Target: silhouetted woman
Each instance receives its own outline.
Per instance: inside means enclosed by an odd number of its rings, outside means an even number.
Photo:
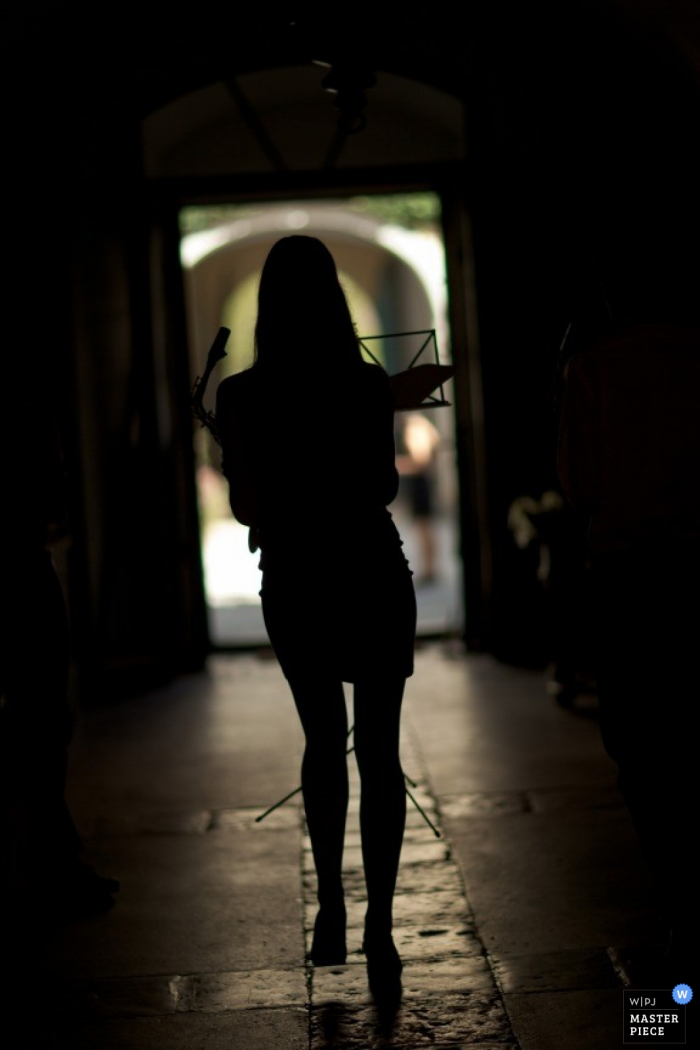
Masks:
[[[274,244],[264,265],[259,286],[255,362],[251,369],[225,379],[218,388],[216,413],[233,513],[250,531],[261,552],[263,614],[270,640],[293,694],[306,739],[302,771],[303,798],[317,874],[319,906],[310,956],[315,965],[341,964],[346,955],[344,898],[341,871],[348,795],[347,748],[348,728],[343,682],[354,683],[354,745],[361,781],[360,827],[368,903],[363,944],[371,987],[376,991],[399,986],[401,963],[392,938],[392,906],[405,821],[405,784],[399,756],[399,723],[405,679],[412,674],[416,611],[412,577],[388,506],[397,494],[392,397],[388,376],[381,367],[364,362],[333,258],[321,241],[308,236],[289,236]]]

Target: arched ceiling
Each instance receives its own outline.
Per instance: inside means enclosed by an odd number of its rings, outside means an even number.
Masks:
[[[202,0],[193,6],[124,3],[112,7],[41,1],[27,9],[15,4],[3,13],[3,71],[7,98],[21,121],[34,117],[33,135],[55,141],[84,136],[86,124],[103,130],[111,119],[139,120],[179,98],[220,82],[265,70],[309,66],[313,60],[350,61],[462,98],[483,139],[495,145],[556,145],[567,140],[567,126],[588,109],[592,126],[605,118],[607,104],[614,95],[610,120],[616,126],[623,125],[637,104],[642,111],[668,80],[700,84],[700,16],[696,0],[571,0],[564,4],[480,0],[455,7],[441,0],[410,10],[358,2],[351,9],[303,4],[263,5],[220,4]]]
[[[241,74],[233,81],[217,82],[181,97],[148,116],[143,123],[144,165],[149,178],[192,177],[274,171],[300,171],[331,166],[340,168],[461,161],[466,155],[463,107],[459,100],[433,87],[378,71],[375,85],[366,92],[368,119],[363,131],[337,139],[338,112],[333,97],[321,86],[328,69],[311,64]]]

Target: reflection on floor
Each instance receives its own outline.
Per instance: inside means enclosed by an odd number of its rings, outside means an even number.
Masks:
[[[231,518],[215,520],[205,528],[203,536],[203,558],[208,608],[210,636],[214,645],[240,647],[268,644],[259,601],[260,575],[258,564],[259,555],[248,551],[248,530]],[[416,586],[419,635],[459,634],[463,620],[459,560],[456,549],[457,539],[454,523],[448,517],[435,519],[434,525],[438,570],[436,580]],[[413,521],[400,507],[392,508],[392,513],[404,542],[404,549],[417,581],[421,573],[421,563],[419,537]],[[308,561],[312,575],[312,550]]]

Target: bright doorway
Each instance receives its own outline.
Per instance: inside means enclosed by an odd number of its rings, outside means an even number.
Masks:
[[[185,278],[192,380],[203,371],[208,349],[220,324],[232,329],[226,357],[213,376],[204,401],[211,408],[217,383],[226,375],[250,366],[253,360],[257,285],[262,264],[273,242],[288,233],[301,232],[320,237],[333,252],[360,336],[384,336],[367,344],[391,374],[409,366],[425,338],[412,334],[434,329],[441,362],[451,361],[451,342],[447,319],[447,295],[439,197],[431,192],[252,205],[197,205],[180,211],[181,256]],[[400,493],[390,509],[399,529],[416,584],[419,636],[460,635],[464,620],[457,512],[457,480],[452,406],[396,414],[397,461],[401,474]],[[227,484],[221,473],[218,447],[203,427],[194,434],[203,569],[210,638],[215,648],[242,648],[268,645],[260,607],[258,557],[248,551],[247,529],[233,519],[228,505]],[[313,578],[313,551],[309,551],[309,578]],[[446,400],[452,401],[450,383],[445,387]]]

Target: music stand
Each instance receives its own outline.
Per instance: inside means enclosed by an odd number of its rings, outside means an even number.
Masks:
[[[394,398],[394,406],[396,410],[405,410],[447,407],[451,404],[445,397],[443,384],[455,375],[455,365],[444,365],[440,363],[435,329],[359,337],[360,346],[375,364],[381,364],[367,344],[371,340],[396,338],[421,337],[421,342],[407,369],[390,376],[390,381]],[[433,362],[417,363],[422,355],[435,358]]]

